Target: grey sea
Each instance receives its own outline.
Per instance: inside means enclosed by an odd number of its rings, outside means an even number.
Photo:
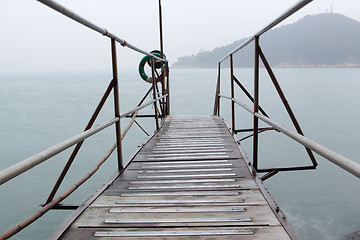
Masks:
[[[79,133],[84,129],[112,77],[110,72],[99,72],[0,73],[0,169],[2,170],[14,164]],[[311,139],[360,164],[360,97],[360,68],[300,68],[298,69],[273,69],[306,136]],[[349,239],[346,235],[360,230],[360,180],[316,154],[320,166],[315,170],[280,173],[265,181],[266,187],[287,217],[304,240],[326,240]],[[38,166],[19,177],[0,186],[0,232],[4,232],[37,211],[46,200],[50,191],[69,156],[70,152],[66,151]],[[171,89],[171,114],[201,114],[208,115],[212,114],[217,75],[217,69],[174,69],[170,71]],[[310,165],[310,161],[303,147],[275,131],[268,131],[260,135],[259,167]],[[76,181],[90,171],[115,141],[114,129],[111,127],[86,141],[58,193],[64,192]],[[140,78],[136,70],[119,70],[121,113],[136,106],[150,86]],[[294,129],[283,105],[263,68],[260,73],[260,105],[271,118],[290,128]],[[12,239],[33,240],[46,239],[72,211],[52,210],[27,229],[22,231]],[[76,193],[63,202],[69,204],[80,204],[112,176],[116,168],[116,160],[113,154],[94,177],[78,189]],[[135,124],[123,141],[124,157],[127,161],[135,150],[149,137]],[[236,128],[252,128],[252,118],[250,114],[237,106],[236,111]],[[252,92],[253,69],[235,69],[235,76]],[[96,125],[114,117],[113,102],[111,97],[103,108]],[[230,84],[229,69],[223,68],[221,72],[221,94],[230,95]],[[221,99],[221,115],[230,124],[230,101]],[[139,119],[139,122],[150,135],[154,132],[155,124],[154,119]],[[252,156],[252,137],[240,142],[250,159]],[[235,97],[251,107],[251,102],[237,89]],[[140,114],[152,114],[155,110],[150,107]],[[129,120],[124,119],[121,124],[124,130]],[[237,134],[239,139],[247,135]]]

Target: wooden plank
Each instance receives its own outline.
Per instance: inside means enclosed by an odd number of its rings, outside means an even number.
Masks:
[[[288,240],[290,239],[281,227],[254,227],[250,228],[242,227],[217,227],[216,229],[219,231],[227,231],[246,230],[253,229],[254,234],[245,236],[243,235],[221,235],[219,234],[196,236],[196,239],[203,240],[240,240],[238,239],[257,240],[263,239],[272,240],[280,240],[278,239]],[[189,232],[189,228],[168,228],[164,229],[154,228],[122,228],[123,232],[136,232],[139,234],[136,236],[130,236],[118,238],[124,240],[137,240],[141,239],[154,240],[164,239],[173,240],[185,240],[192,238],[186,235],[180,236],[169,235],[163,236],[162,232],[171,231],[180,231]],[[74,240],[72,239],[83,240],[93,239],[96,232],[104,231],[109,232],[116,232],[119,230],[115,228],[101,229],[90,229],[78,228],[71,232],[71,234],[68,233],[63,236],[63,240]],[[199,228],[195,227],[191,231],[202,231],[206,232],[214,230],[213,228],[205,227]],[[145,234],[149,232],[160,233],[156,236],[150,237],[151,236],[138,237],[143,233]],[[103,237],[102,240],[114,240],[114,237]],[[261,238],[261,236],[266,236],[266,238]]]
[[[251,239],[288,240],[290,238],[264,197],[263,189],[259,187],[240,152],[236,142],[223,122],[218,117],[202,116],[191,117],[185,116],[169,116],[164,122],[162,127],[132,160],[130,164],[120,176],[78,217],[60,239],[137,239],[141,238],[152,239]]]
[[[110,205],[116,206],[116,202],[123,199],[136,200],[137,197],[143,199],[151,199],[155,200],[162,199],[161,196],[163,196],[167,199],[202,199],[210,196],[213,199],[221,199],[226,198],[229,196],[236,196],[244,201],[244,205],[249,204],[258,203],[256,204],[266,205],[267,203],[258,189],[253,189],[251,190],[224,190],[220,191],[216,190],[196,191],[192,190],[184,191],[185,190],[179,191],[151,191],[153,192],[145,191],[124,191],[115,193],[118,195],[103,195],[99,197],[93,202],[92,206],[105,206]],[[205,193],[209,194],[204,196]]]
[[[82,228],[87,228],[102,227],[106,228],[111,227],[178,227],[207,226],[255,226],[280,226],[279,222],[276,218],[272,218],[270,208],[266,205],[261,205],[257,206],[246,206],[244,212],[229,212],[187,213],[168,213],[160,212],[156,213],[152,212],[146,213],[110,213],[110,208],[89,208],[88,211],[85,211],[82,217],[74,223],[74,226]],[[160,207],[164,205],[156,205]]]

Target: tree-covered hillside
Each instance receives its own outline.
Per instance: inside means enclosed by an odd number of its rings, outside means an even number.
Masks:
[[[335,67],[344,67],[360,66],[360,23],[343,15],[334,13],[326,13],[322,14],[307,16],[294,23],[276,28],[266,33],[260,37],[260,45],[268,60],[273,67],[324,67],[328,66]],[[203,52],[190,56],[180,57],[173,67],[185,68],[192,67],[208,68],[217,67],[218,61],[246,40],[242,39],[226,46],[216,48],[211,51]],[[252,43],[234,55],[234,63],[235,67],[249,67],[253,66],[253,56],[254,52]]]

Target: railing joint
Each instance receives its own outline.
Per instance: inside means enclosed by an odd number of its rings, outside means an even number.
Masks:
[[[260,178],[261,181],[264,181],[275,175],[279,172],[278,170],[274,170],[272,171],[271,171],[261,177]]]

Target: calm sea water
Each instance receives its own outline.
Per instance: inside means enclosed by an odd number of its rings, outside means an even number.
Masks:
[[[86,124],[111,79],[111,72],[69,72],[58,73],[0,74],[0,150],[1,156],[0,169],[4,169],[34,154],[81,132]],[[306,136],[315,141],[359,163],[360,109],[360,69],[275,69],[274,71],[299,122]],[[319,163],[318,169],[314,171],[280,173],[265,182],[266,187],[304,240],[335,240],[351,232],[360,230],[360,180],[320,157],[316,156]],[[69,155],[67,151],[44,163],[18,178],[0,186],[0,232],[7,230],[39,209],[38,204],[43,204]],[[217,69],[175,69],[170,72],[171,86],[171,114],[212,114],[217,73]],[[260,135],[260,167],[306,165],[310,162],[303,148],[286,137],[274,132],[267,132]],[[114,129],[111,128],[86,141],[59,192],[65,191],[72,183],[85,175],[106,152],[115,141]],[[150,86],[141,80],[135,71],[119,71],[122,113],[138,103]],[[293,128],[289,119],[266,73],[261,70],[260,103],[270,117],[288,127]],[[11,239],[46,239],[71,211],[59,211],[55,210],[48,213],[38,221]],[[112,175],[116,160],[113,155],[101,168],[99,172],[74,195],[63,203],[80,204],[84,200]],[[124,158],[128,159],[136,149],[148,137],[135,125],[124,139]],[[252,92],[253,71],[249,69],[236,69],[235,76]],[[236,127],[251,127],[252,119],[247,112],[237,107]],[[113,102],[111,97],[102,111],[97,124],[113,118]],[[222,83],[221,88],[223,94],[229,95],[229,69],[222,69],[221,75]],[[229,123],[230,101],[221,100],[221,114]],[[138,120],[149,133],[153,133],[155,124],[153,120]],[[252,138],[241,142],[250,159],[252,155]],[[250,102],[237,90],[236,97],[250,106]],[[141,113],[153,113],[154,109],[150,108]],[[127,125],[128,120],[123,120],[122,129]]]

